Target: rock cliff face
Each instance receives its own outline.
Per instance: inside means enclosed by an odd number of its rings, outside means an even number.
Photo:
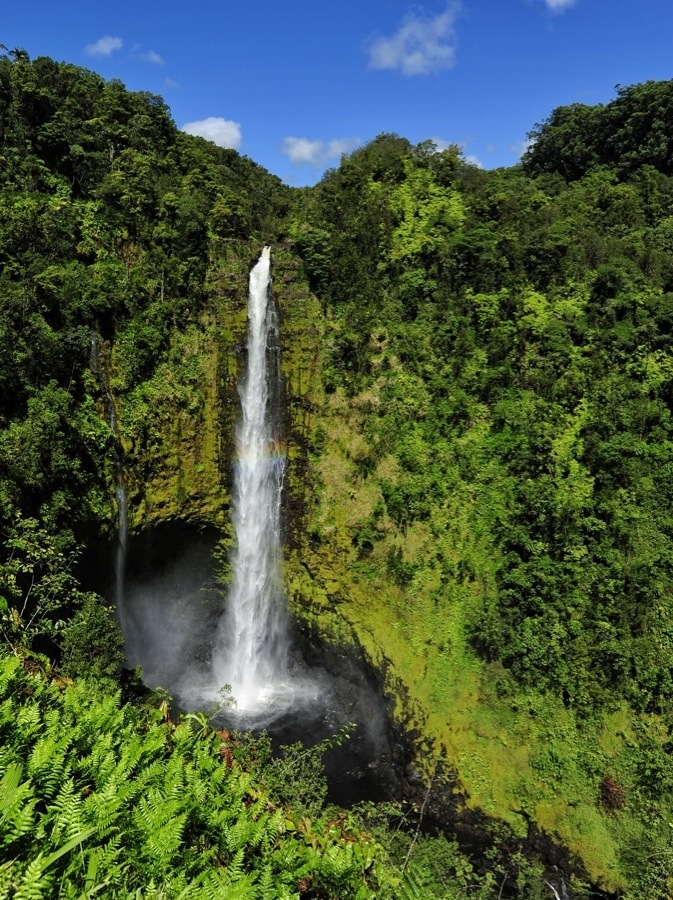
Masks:
[[[237,384],[245,353],[248,274],[259,248],[233,241],[222,246],[207,275],[208,300],[195,321],[186,331],[174,330],[166,358],[150,379],[131,392],[126,392],[123,377],[115,367],[116,349],[108,347],[110,387],[117,413],[124,454],[124,466],[133,532],[171,520],[226,529],[235,420],[238,414]],[[273,250],[273,282],[282,317],[283,366],[288,408],[288,441],[290,492],[287,500],[290,544],[298,544],[298,520],[304,507],[303,486],[310,447],[310,420],[320,401],[319,357],[324,327],[320,308],[300,273],[301,263],[288,247],[280,245]]]
[[[118,348],[112,348],[110,385],[116,404],[124,454],[124,472],[129,500],[130,525],[133,532],[169,522],[189,523],[196,527],[225,527],[227,518],[229,476],[233,451],[233,425],[237,412],[236,382],[238,358],[245,344],[245,318],[248,264],[252,251],[247,245],[233,242],[224,247],[209,272],[207,302],[186,330],[172,330],[169,350],[151,378],[131,391],[126,391],[123,375],[116,366]]]
[[[507,824],[515,846],[534,850],[534,837],[544,831],[551,836],[542,855],[569,874],[566,853],[555,858],[554,840],[567,846],[591,879],[613,889],[620,884],[610,838],[587,798],[579,800],[578,817],[590,816],[594,830],[605,837],[600,859],[592,839],[586,843],[559,799],[551,796],[536,773],[529,737],[530,715],[518,712],[516,730],[505,734],[494,678],[467,651],[460,611],[470,604],[470,592],[488,590],[488,573],[482,573],[481,582],[459,577],[450,585],[426,582],[399,577],[398,567],[436,557],[438,540],[447,559],[456,548],[479,538],[470,532],[470,498],[457,496],[439,536],[422,523],[401,530],[388,516],[381,485],[396,484],[398,461],[373,445],[368,422],[379,413],[380,398],[374,391],[348,398],[340,390],[326,392],[323,381],[336,328],[308,287],[300,260],[288,243],[272,247],[273,291],[281,313],[282,366],[287,413],[288,476],[285,497],[285,563],[289,602],[300,632],[362,659],[375,672],[392,717],[406,748],[398,767],[411,795],[421,802],[425,784],[434,784],[430,806],[456,827],[471,830],[484,814]],[[262,248],[235,241],[222,243],[211,263],[207,281],[208,301],[186,332],[175,330],[164,362],[143,386],[126,393],[122,376],[115,368],[116,349],[110,349],[109,379],[119,422],[132,531],[136,533],[169,523],[200,530],[215,528],[228,542],[230,486],[238,403],[237,382],[245,358],[248,273]],[[440,588],[459,601],[436,607]]]

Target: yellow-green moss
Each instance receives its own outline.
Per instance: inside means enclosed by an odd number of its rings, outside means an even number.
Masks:
[[[456,772],[468,805],[508,823],[517,835],[525,836],[530,820],[580,860],[592,880],[610,891],[625,886],[618,857],[626,835],[635,825],[607,812],[600,806],[599,773],[606,771],[617,757],[632,716],[626,709],[605,715],[603,722],[582,727],[562,703],[535,693],[515,690],[499,665],[488,665],[477,657],[466,638],[466,622],[493,587],[493,572],[482,564],[488,558],[487,535],[474,525],[490,498],[462,483],[431,523],[422,522],[402,532],[382,514],[377,525],[378,540],[371,552],[360,555],[352,537],[369,520],[380,498],[380,481],[396,479],[397,461],[385,455],[370,478],[363,477],[357,461],[368,453],[362,429],[364,400],[352,403],[336,393],[314,421],[327,436],[326,449],[310,472],[318,486],[307,528],[314,538],[291,554],[286,567],[293,612],[331,639],[357,641],[373,664],[384,671],[389,692],[397,694],[395,712],[401,722],[421,719],[423,732],[434,747],[434,756]],[[439,551],[445,560],[482,561],[477,579],[459,578],[439,588],[440,571],[432,565]],[[386,568],[387,553],[392,546],[401,548],[403,560],[424,561],[405,588],[395,584]],[[427,756],[418,765],[430,775],[435,761]],[[510,687],[500,697],[500,686]]]
[[[231,242],[222,247],[208,275],[209,300],[197,319],[185,330],[173,329],[168,351],[150,378],[129,391],[115,365],[115,347],[112,352],[111,387],[115,399],[124,454],[124,475],[129,496],[130,524],[135,531],[170,519],[223,528],[227,523],[229,502],[228,486],[232,452],[234,420],[237,414],[236,387],[238,364],[236,349],[245,338],[248,261],[252,252],[250,246]]]

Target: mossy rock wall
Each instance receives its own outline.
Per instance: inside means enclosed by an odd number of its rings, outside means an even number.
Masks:
[[[399,726],[419,738],[414,766],[428,785],[440,770],[449,778],[441,789],[456,795],[456,816],[484,813],[510,831],[513,841],[531,844],[535,835],[566,849],[567,874],[574,872],[578,885],[585,880],[608,891],[621,890],[626,882],[622,860],[633,840],[640,843],[647,837],[626,808],[616,815],[601,804],[601,779],[610,771],[627,780],[634,721],[626,706],[583,723],[559,701],[531,690],[520,692],[500,665],[483,662],[469,642],[468,622],[495,588],[490,554],[494,554],[484,523],[492,500],[484,483],[480,492],[457,483],[449,504],[433,512],[431,519],[401,529],[386,513],[381,486],[396,479],[398,462],[384,452],[372,468],[369,417],[378,415],[375,392],[348,398],[338,391],[326,397],[320,413],[310,418],[307,445],[324,449],[309,456],[302,540],[289,551],[286,563],[291,607],[295,615],[329,642],[358,645],[378,672]]]
[[[188,522],[197,527],[208,526],[223,528],[227,521],[231,459],[233,452],[233,430],[237,412],[236,384],[238,351],[245,340],[247,276],[252,248],[245,243],[222,242],[212,260],[207,279],[207,301],[185,329],[172,329],[169,346],[151,377],[129,390],[124,382],[123,369],[117,363],[119,347],[111,347],[110,386],[116,407],[123,458],[123,471],[129,502],[130,528],[135,531],[170,521]]]
[[[235,241],[220,241],[214,248],[206,284],[208,301],[185,330],[173,329],[170,345],[151,377],[129,390],[118,362],[119,347],[106,344],[104,372],[114,404],[123,454],[123,472],[128,495],[131,527],[134,531],[172,520],[224,528],[228,521],[235,425],[239,410],[237,384],[245,358],[247,335],[247,301],[249,272],[262,247]],[[287,541],[296,545],[305,507],[304,485],[310,448],[310,421],[321,400],[319,370],[324,328],[319,303],[309,291],[302,273],[301,262],[288,245],[277,245],[272,250],[273,291],[281,313],[282,365],[288,411],[288,498],[286,502]]]
[[[624,817],[606,814],[599,801],[601,773],[620,770],[632,723],[626,710],[592,724],[592,734],[583,733],[569,710],[532,692],[509,699],[507,673],[480,660],[469,645],[465,623],[495,587],[486,519],[491,501],[484,478],[480,492],[457,481],[449,504],[426,521],[402,528],[388,516],[381,487],[398,479],[398,459],[372,444],[371,420],[379,414],[380,398],[375,389],[349,398],[339,390],[326,395],[322,378],[333,325],[308,287],[301,263],[290,245],[276,245],[272,251],[273,292],[281,313],[282,366],[287,404],[286,579],[291,610],[298,620],[331,644],[357,646],[379,673],[398,725],[423,739],[415,765],[429,782],[437,764],[450,775],[458,809],[478,811],[504,823],[522,841],[532,826],[567,848],[593,882],[613,891],[624,884],[619,857],[627,837],[641,838]],[[238,398],[236,386],[245,354],[248,275],[262,248],[237,242],[222,243],[214,254],[208,277],[208,302],[188,329],[173,334],[168,353],[149,381],[128,392],[115,370],[115,347],[111,349],[110,383],[118,414],[133,528],[137,530],[171,520],[226,530]]]

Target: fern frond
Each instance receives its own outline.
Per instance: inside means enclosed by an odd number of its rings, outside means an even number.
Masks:
[[[70,776],[63,784],[48,811],[48,815],[53,821],[51,834],[52,840],[56,843],[64,839],[69,839],[85,830],[84,817],[84,806],[82,798],[75,790],[73,780]],[[90,830],[95,831],[95,827]]]
[[[17,872],[17,865],[16,861],[10,861],[0,865],[0,900],[9,900],[14,891],[15,883]]]
[[[182,805],[179,800],[166,798],[160,790],[154,788],[147,792],[138,805],[134,813],[136,821],[140,828],[145,831],[148,835],[162,827],[166,823],[182,812]]]
[[[253,874],[242,874],[236,877],[232,877],[231,870],[227,869],[212,869],[205,873],[200,884],[198,893],[189,896],[197,897],[201,900],[246,900],[258,900],[260,895],[255,883],[256,879]]]
[[[185,792],[189,794],[198,808],[206,805],[206,801],[209,795],[209,786],[207,778],[202,777],[204,773],[189,762],[184,764],[183,772]]]
[[[10,688],[15,676],[20,668],[20,662],[19,657],[7,655],[0,658],[0,698],[4,698],[11,694]]]
[[[9,766],[0,783],[0,847],[6,849],[15,841],[32,832],[34,825],[34,812],[37,801],[34,797],[32,785],[28,782],[21,783],[22,767],[18,762]]]
[[[98,871],[109,881],[114,884],[120,884],[125,872],[126,868],[120,864],[119,859],[125,848],[122,845],[122,834],[116,834],[108,840],[103,847],[97,848],[97,852],[99,856],[98,867]]]
[[[108,836],[123,811],[125,797],[123,792],[113,782],[109,782],[100,792],[90,794],[84,801],[84,817],[87,822],[95,826],[98,838],[102,839]]]
[[[97,789],[103,788],[111,774],[117,766],[117,758],[112,747],[113,736],[109,734],[101,734],[93,744],[90,754],[82,757],[80,763],[80,770],[95,783]]]
[[[426,873],[412,862],[405,871],[398,888],[400,895],[400,900],[427,900],[429,891]]]
[[[36,702],[27,702],[18,708],[16,715],[16,726],[23,740],[27,741],[35,735],[39,734],[42,726],[40,705]]]
[[[277,841],[279,836],[284,829],[284,817],[282,809],[278,809],[271,814],[265,812],[264,829],[261,835],[259,845],[264,853],[268,853]]]
[[[260,900],[278,900],[279,895],[272,866],[268,865],[263,868],[259,881],[259,894]]]
[[[5,849],[13,843],[34,832],[35,824],[35,810],[38,800],[32,797],[32,790],[30,784],[23,784],[15,797],[16,804],[3,824],[0,834],[0,847]]]
[[[136,779],[139,790],[143,791],[150,786],[154,784],[160,785],[163,784],[163,776],[165,764],[164,759],[157,759],[148,763],[137,772]]]
[[[231,824],[225,828],[224,835],[225,844],[229,853],[236,855],[243,848],[249,845],[254,845],[253,843],[257,837],[256,823],[251,820],[247,815],[243,814]]]
[[[69,736],[59,737],[53,732],[46,731],[35,744],[28,760],[28,772],[39,794],[47,800],[51,800],[56,794],[59,787],[67,776],[69,768],[66,756],[67,748],[70,742]]]
[[[186,814],[171,819],[148,836],[146,848],[151,857],[158,866],[166,867],[177,851],[182,841],[182,837],[187,818]]]
[[[15,712],[14,703],[11,696],[0,703],[0,730],[9,724],[13,724],[15,716]]]
[[[11,763],[4,773],[0,785],[0,823],[4,822],[4,818],[11,806],[12,800],[20,785],[23,768],[20,763]]]
[[[227,867],[227,874],[232,882],[239,880],[243,877],[244,871],[245,853],[243,847],[240,847],[234,854]]]
[[[29,863],[22,875],[18,881],[13,900],[44,900],[42,899],[49,896],[45,892],[49,889],[50,880],[44,871],[45,867],[44,860],[41,854]]]
[[[119,781],[130,778],[134,773],[142,758],[145,752],[142,741],[137,734],[133,734],[126,743],[118,760],[114,776],[115,780]]]
[[[165,770],[163,790],[164,797],[168,800],[182,798],[184,794],[185,785],[184,772],[184,763],[181,757],[173,755],[168,761]]]

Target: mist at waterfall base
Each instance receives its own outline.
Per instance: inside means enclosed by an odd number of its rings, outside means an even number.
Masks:
[[[269,251],[266,247],[250,275],[246,372],[239,385],[241,409],[237,428],[232,517],[237,542],[231,559],[232,581],[225,600],[217,582],[213,555],[215,536],[184,533],[176,539],[168,525],[129,542],[127,573],[116,571],[114,594],[130,667],[141,665],[146,685],[167,689],[179,711],[208,711],[214,725],[240,730],[268,730],[278,744],[301,740],[309,745],[335,733],[344,724],[354,722],[357,727],[351,739],[325,762],[339,786],[332,794],[338,802],[384,798],[391,741],[383,700],[365,669],[337,652],[328,652],[294,640],[282,582],[282,496],[286,462],[278,314],[271,290]],[[314,664],[318,658],[327,665]]]
[[[211,534],[198,535],[177,527],[167,526],[130,540],[128,552],[129,567],[125,590],[125,633],[128,666],[143,666],[143,679],[149,687],[163,687],[172,696],[174,713],[199,710],[209,713],[221,702],[211,669],[223,604],[223,591],[217,583],[213,552],[216,536]],[[369,672],[339,652],[294,637],[287,653],[287,689],[277,694],[276,701],[253,714],[227,707],[211,719],[213,725],[231,730],[268,730],[276,746],[301,740],[308,746],[335,734],[342,725],[355,721],[357,728],[349,740],[324,756],[332,800],[344,806],[362,799],[381,800],[390,798],[392,741],[384,703]]]

